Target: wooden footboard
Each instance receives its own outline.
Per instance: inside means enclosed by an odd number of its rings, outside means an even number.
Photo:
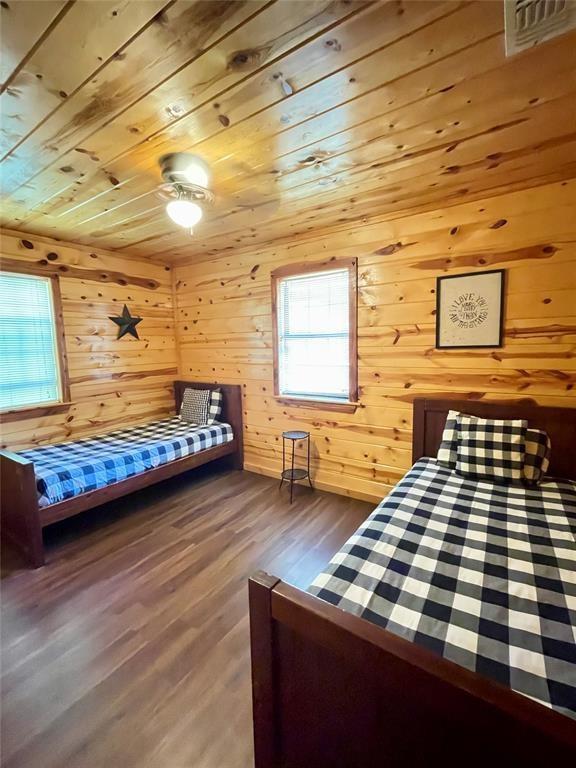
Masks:
[[[398,768],[439,765],[449,768],[465,765],[518,765],[534,767],[572,764],[576,755],[576,730],[574,721],[442,658],[379,627],[261,572],[249,582],[254,721],[255,768]]]
[[[2,535],[14,545],[35,568],[44,565],[44,554],[41,525],[33,463],[18,455],[7,451],[0,451],[0,496]]]

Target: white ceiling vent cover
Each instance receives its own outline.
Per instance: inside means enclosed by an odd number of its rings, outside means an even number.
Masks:
[[[510,56],[570,30],[576,28],[576,0],[505,0],[505,25],[506,55]]]

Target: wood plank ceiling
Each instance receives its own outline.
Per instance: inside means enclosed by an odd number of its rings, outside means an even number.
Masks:
[[[440,0],[372,2],[365,0],[54,0],[20,2],[9,0],[0,4],[2,27],[2,158],[3,226],[123,252],[177,260],[263,242],[374,215],[433,206],[576,176],[576,33],[570,33],[510,59],[504,57],[502,1],[457,2]],[[216,201],[192,237],[169,221],[155,191],[160,179],[156,160],[162,153],[184,150],[199,154],[211,165]]]

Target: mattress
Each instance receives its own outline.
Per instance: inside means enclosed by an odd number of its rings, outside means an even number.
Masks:
[[[564,714],[576,718],[576,483],[548,480],[533,489],[468,479],[438,465],[434,459],[420,459],[367,519],[309,588],[310,593],[376,624],[470,670],[479,673]]]
[[[167,463],[231,441],[234,437],[230,424],[220,423],[199,427],[175,417],[164,420],[124,429],[115,432],[64,443],[46,446],[19,452],[21,456],[33,462],[40,507],[44,507],[126,479]]]

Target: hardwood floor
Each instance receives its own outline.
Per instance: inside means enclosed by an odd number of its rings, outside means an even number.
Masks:
[[[48,566],[36,571],[25,570],[6,556],[2,586],[2,694],[3,698],[2,765],[6,768],[248,768],[252,763],[249,649],[246,579],[259,567],[299,586],[306,586],[373,508],[370,504],[301,487],[290,507],[286,488],[279,493],[276,481],[249,473],[206,467],[54,526],[46,531]]]

